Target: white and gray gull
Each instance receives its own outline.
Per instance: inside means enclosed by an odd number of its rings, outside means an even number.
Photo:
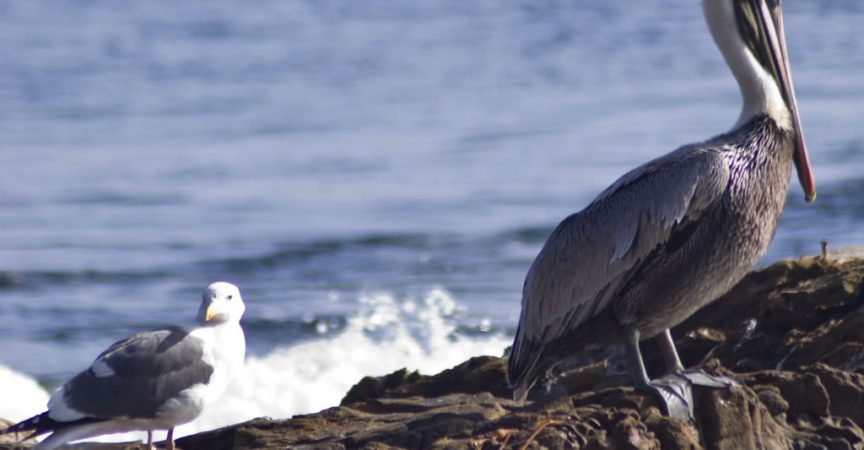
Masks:
[[[142,430],[148,432],[148,448],[153,449],[152,430],[168,429],[166,444],[168,449],[174,449],[173,434],[174,427],[191,421],[224,392],[229,383],[242,370],[245,354],[245,337],[239,322],[246,309],[237,286],[224,282],[214,282],[205,289],[195,325],[188,327],[175,326],[135,334],[115,343],[97,357],[90,367],[67,382],[50,397],[47,411],[0,432],[34,431],[31,437],[51,432],[50,436],[37,445],[38,450],[54,449],[68,442],[104,434]]]
[[[794,95],[787,56],[780,0],[703,0],[703,11],[714,39],[738,83],[743,100],[741,116],[730,131],[700,143],[687,145],[634,169],[617,180],[583,210],[564,219],[552,233],[531,266],[524,282],[521,315],[508,363],[508,376],[516,400],[524,400],[532,386],[562,359],[591,344],[623,344],[635,387],[658,395],[671,416],[692,418],[691,383],[723,387],[727,382],[698,371],[684,371],[668,330],[729,290],[763,256],[773,236],[787,196],[790,170],[794,163],[807,202],[814,201],[816,194]],[[664,356],[668,375],[652,382],[646,373],[639,346],[640,340],[656,338]]]

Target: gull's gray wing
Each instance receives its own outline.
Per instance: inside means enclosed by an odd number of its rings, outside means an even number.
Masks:
[[[214,369],[203,358],[204,342],[180,328],[170,328],[162,330],[139,333],[115,343],[97,357],[89,369],[80,373],[63,386],[62,400],[68,408],[91,417],[108,418],[122,417],[131,418],[154,418],[160,406],[186,389],[209,381]]]
[[[537,365],[546,345],[570,332],[605,309],[631,274],[651,251],[667,243],[674,232],[696,221],[723,197],[729,178],[729,168],[718,148],[687,146],[629,172],[600,194],[596,200],[582,211],[565,218],[552,233],[529,270],[523,289],[522,308],[517,334],[508,361],[508,377],[514,389],[514,398],[524,398],[539,374]]]

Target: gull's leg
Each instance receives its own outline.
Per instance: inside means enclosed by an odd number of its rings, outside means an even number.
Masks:
[[[681,420],[689,420],[693,417],[692,410],[692,393],[689,380],[678,377],[667,377],[654,382],[649,379],[644,364],[639,346],[640,332],[634,328],[629,328],[626,332],[625,348],[629,364],[636,388],[654,395],[661,401],[670,417]]]
[[[173,438],[173,435],[174,427],[172,427],[168,429],[168,430],[166,438],[166,450],[175,450],[175,446]]]
[[[154,450],[153,439],[153,431],[151,430],[147,430],[147,450]]]

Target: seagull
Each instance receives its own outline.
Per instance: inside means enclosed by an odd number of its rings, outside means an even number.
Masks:
[[[775,232],[787,196],[790,171],[794,164],[807,202],[815,200],[816,193],[792,85],[779,0],[703,0],[703,9],[709,30],[738,83],[744,101],[740,117],[731,130],[701,143],[686,145],[630,171],[607,188],[583,210],[564,219],[551,234],[527,273],[523,289],[521,315],[508,362],[508,377],[516,401],[523,401],[534,384],[566,357],[591,345],[619,344],[624,346],[634,386],[659,397],[671,417],[692,418],[692,384],[727,388],[732,382],[697,370],[684,371],[669,330],[728,291],[763,256]],[[666,363],[667,375],[655,381],[648,378],[640,350],[640,340],[657,339]]]
[[[98,356],[89,368],[68,381],[50,397],[47,411],[5,429],[0,434],[25,431],[34,432],[27,438],[48,433],[53,433],[36,446],[36,450],[50,450],[72,441],[105,434],[134,431],[147,431],[148,439],[147,448],[153,450],[152,431],[158,429],[167,429],[166,449],[174,450],[173,427],[193,420],[225,391],[229,383],[242,370],[245,354],[245,337],[239,322],[245,309],[238,287],[227,282],[215,282],[206,287],[194,327],[172,326],[157,330],[138,333],[116,342]]]

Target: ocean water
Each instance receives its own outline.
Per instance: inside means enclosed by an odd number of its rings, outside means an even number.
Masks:
[[[333,406],[362,375],[378,375],[404,367],[432,374],[478,354],[501,354],[515,332],[523,275],[551,229],[630,168],[682,145],[726,131],[736,119],[740,105],[737,88],[707,32],[698,1],[645,0],[640,2],[491,0],[353,1],[315,0],[92,2],[0,1],[0,291],[0,417],[17,420],[42,411],[49,390],[87,366],[102,349],[126,334],[193,317],[202,287],[217,279],[239,284],[247,304],[248,373],[216,407],[179,431],[183,434],[260,416],[285,417]],[[763,262],[817,252],[822,238],[834,248],[864,243],[864,36],[859,32],[864,6],[859,0],[784,1],[787,37],[798,99],[820,197],[807,207],[795,182],[776,238]]]

